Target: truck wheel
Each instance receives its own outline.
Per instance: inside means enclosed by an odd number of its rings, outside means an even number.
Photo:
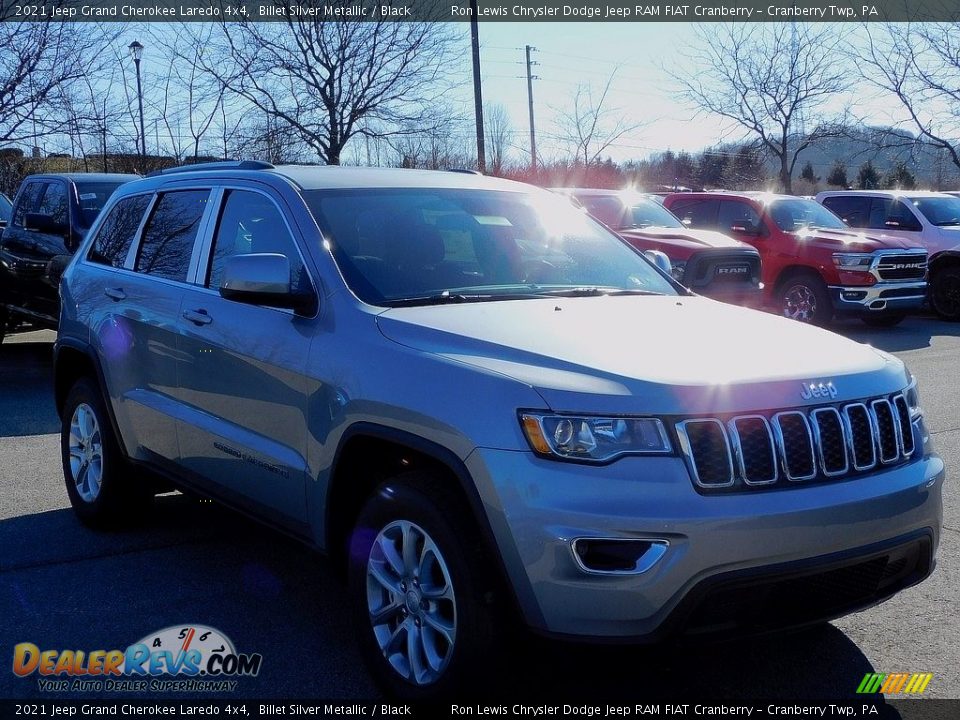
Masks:
[[[489,678],[498,665],[493,654],[494,613],[487,601],[491,588],[478,534],[470,532],[473,522],[462,507],[463,503],[434,477],[421,473],[406,473],[383,483],[361,511],[349,546],[348,583],[361,651],[374,679],[387,693],[405,699],[445,696],[475,686],[478,677]]]
[[[940,318],[951,321],[960,321],[960,265],[951,265],[936,272],[930,280],[930,302],[933,309]]]
[[[889,314],[869,315],[861,316],[862,321],[869,326],[874,327],[892,327],[901,323],[907,317],[903,314],[897,314],[891,313]]]
[[[799,273],[790,276],[780,283],[777,293],[777,307],[783,316],[805,323],[820,325],[826,325],[833,318],[833,310],[830,298],[825,284],[820,277],[812,273]]]
[[[94,383],[87,378],[80,378],[69,391],[63,411],[61,430],[61,453],[64,477],[69,498],[74,511],[82,523],[91,527],[103,528],[122,524],[140,514],[152,496],[147,487],[135,484],[129,464],[123,456],[114,434],[100,394]]]

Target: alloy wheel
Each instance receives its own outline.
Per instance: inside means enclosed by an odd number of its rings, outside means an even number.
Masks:
[[[99,425],[93,409],[87,403],[81,403],[76,406],[71,419],[69,438],[69,464],[71,477],[78,494],[83,501],[89,503],[95,502],[100,493],[103,475],[103,445]]]

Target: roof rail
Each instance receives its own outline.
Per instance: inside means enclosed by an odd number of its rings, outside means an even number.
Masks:
[[[464,174],[479,175],[483,175],[483,173],[478,170],[471,169],[465,168],[446,168],[446,171],[451,172]]]
[[[185,172],[228,169],[239,170],[259,170],[272,169],[276,166],[268,162],[255,160],[242,160],[240,161],[217,161],[182,165],[155,171],[148,173],[147,177],[152,177]]]

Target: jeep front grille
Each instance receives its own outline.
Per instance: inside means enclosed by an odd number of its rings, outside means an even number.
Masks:
[[[703,490],[740,489],[783,486],[804,481],[840,479],[908,461],[915,451],[915,444],[908,406],[903,394],[891,397],[798,410],[719,417],[700,417],[680,420],[675,424],[679,445],[686,460],[695,485]]]

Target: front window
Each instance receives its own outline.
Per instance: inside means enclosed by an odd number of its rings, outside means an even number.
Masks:
[[[653,227],[674,228],[683,228],[682,223],[671,213],[658,203],[645,197],[634,195],[599,195],[580,197],[581,201],[591,214],[615,230],[642,229]]]
[[[944,227],[960,226],[960,198],[932,196],[928,197],[916,197],[909,200],[923,215],[932,225]]]
[[[373,189],[334,191],[328,190],[306,191],[305,198],[331,245],[333,255],[352,291],[365,302],[384,306],[542,297],[552,295],[586,295],[615,293],[676,294],[675,287],[635,250],[562,198],[545,192],[524,193],[455,189]]]
[[[769,215],[780,230],[787,232],[797,232],[816,229],[849,229],[842,220],[820,204],[812,200],[800,198],[776,199],[769,206]]]

